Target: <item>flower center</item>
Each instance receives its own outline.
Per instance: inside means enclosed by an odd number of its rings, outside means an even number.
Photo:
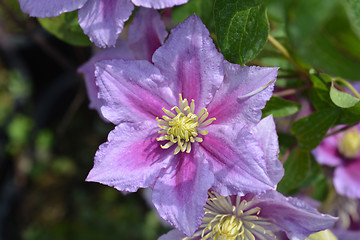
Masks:
[[[187,237],[182,240],[198,239],[205,240],[245,240],[266,239],[270,236],[276,238],[271,229],[275,229],[274,220],[262,217],[259,216],[261,209],[254,205],[258,202],[252,201],[241,200],[241,197],[237,196],[235,206],[230,197],[225,197],[221,196],[215,192],[209,194],[210,197],[207,201],[207,203],[204,208],[205,212],[204,218],[199,230],[191,237]]]
[[[357,156],[360,152],[360,135],[357,129],[355,128],[353,129],[351,129],[345,132],[342,138],[339,142],[338,147],[340,153],[344,156],[348,158],[353,158]]]
[[[204,140],[197,135],[205,135],[209,132],[201,128],[209,125],[217,119],[213,118],[206,120],[209,115],[206,108],[201,109],[199,113],[197,114],[194,113],[195,109],[195,103],[192,99],[190,106],[187,99],[182,99],[182,95],[179,93],[179,107],[175,106],[169,110],[162,108],[166,115],[162,116],[162,119],[158,118],[155,119],[159,122],[159,126],[162,130],[157,133],[165,134],[165,135],[158,137],[156,141],[168,141],[167,143],[160,146],[164,149],[166,149],[177,143],[177,147],[175,148],[174,155],[180,152],[185,152],[185,150],[188,154],[191,150],[191,143],[197,142],[201,142]],[[176,114],[172,111],[175,110]]]

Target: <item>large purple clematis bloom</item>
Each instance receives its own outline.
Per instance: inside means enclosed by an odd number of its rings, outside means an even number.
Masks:
[[[173,230],[159,238],[159,240],[189,240],[216,239],[239,240],[289,240],[287,239],[297,240],[304,239],[311,234],[327,229],[333,225],[337,219],[329,215],[322,214],[302,201],[296,198],[287,198],[275,191],[269,191],[260,195],[250,194],[243,196],[232,196],[224,197],[215,192],[209,193],[209,197],[205,206],[205,215],[202,224],[193,236],[187,237],[182,233],[177,230]]]
[[[94,166],[86,180],[103,183],[122,191],[134,192],[139,188],[153,188],[152,200],[160,215],[187,235],[192,235],[201,223],[204,212],[203,207],[207,198],[207,191],[211,188],[223,195],[235,194],[258,193],[274,188],[283,175],[283,168],[278,159],[279,148],[273,118],[268,117],[260,121],[262,109],[272,93],[278,68],[244,67],[228,63],[216,49],[207,29],[198,17],[194,15],[173,29],[168,39],[153,55],[152,62],[137,60],[120,60],[102,61],[96,64],[96,81],[99,88],[99,97],[103,102],[101,109],[103,116],[118,126],[108,135],[108,141],[101,146],[95,156]]]
[[[140,8],[136,13],[132,21],[129,26],[126,41],[119,39],[118,38],[116,46],[104,49],[96,53],[90,60],[79,67],[78,71],[84,75],[88,95],[90,102],[89,107],[98,111],[101,116],[102,116],[100,109],[102,102],[98,97],[98,88],[95,82],[95,63],[102,60],[120,59],[145,60],[151,61],[151,58],[156,49],[162,45],[168,34],[165,25],[161,19],[160,15],[156,10],[144,8]]]
[[[318,147],[312,152],[319,163],[330,166],[335,167],[333,182],[336,190],[339,194],[352,198],[360,198],[360,158],[360,124],[357,125],[347,130],[331,136],[324,139]],[[338,128],[328,131],[330,132],[334,131]]]
[[[158,9],[168,8],[188,2],[188,0],[19,0],[20,6],[23,12],[27,13],[34,17],[54,17],[66,12],[70,12],[78,9],[79,23],[85,33],[89,36],[90,40],[100,47],[114,46],[116,43],[118,35],[122,30],[124,25],[124,22],[128,20],[135,6]]]

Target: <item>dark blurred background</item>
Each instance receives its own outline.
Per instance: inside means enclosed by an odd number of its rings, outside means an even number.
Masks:
[[[62,42],[46,32],[39,24],[35,18],[30,18],[21,12],[17,0],[0,0],[0,239],[22,239],[26,240],[59,239],[155,239],[166,231],[144,199],[142,192],[125,195],[116,190],[99,184],[85,182],[86,177],[93,164],[93,157],[99,145],[106,140],[108,132],[114,127],[110,124],[103,122],[95,111],[88,109],[88,101],[82,76],[77,75],[76,68],[89,59],[92,51],[91,47],[75,47]]]

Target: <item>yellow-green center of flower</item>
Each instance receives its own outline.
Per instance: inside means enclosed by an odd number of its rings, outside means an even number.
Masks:
[[[349,130],[345,132],[341,140],[339,141],[338,146],[339,152],[344,156],[348,158],[353,158],[357,156],[360,152],[360,135],[358,130],[356,129],[358,128],[352,128],[354,129],[349,129]]]
[[[201,109],[199,113],[197,114],[194,113],[195,109],[195,103],[193,99],[190,104],[190,106],[187,99],[182,99],[182,95],[179,93],[179,107],[175,106],[169,110],[162,108],[166,115],[162,116],[162,119],[158,118],[155,119],[159,122],[159,126],[162,130],[157,133],[166,134],[157,138],[157,141],[168,141],[167,143],[160,146],[164,149],[168,148],[175,144],[178,144],[174,151],[174,155],[180,152],[185,152],[185,150],[188,154],[191,150],[191,143],[197,142],[201,142],[204,140],[198,135],[205,135],[209,132],[201,128],[205,127],[211,124],[211,123],[217,119],[213,118],[206,120],[209,115],[206,108]],[[172,112],[175,110],[176,113]]]
[[[271,229],[276,229],[274,222],[275,220],[259,216],[261,209],[256,206],[257,202],[251,201],[241,200],[241,197],[237,196],[235,206],[230,198],[221,196],[215,192],[212,193],[208,193],[210,197],[207,201],[207,203],[204,208],[205,212],[204,218],[199,230],[191,237],[187,237],[182,240],[186,240],[199,239],[204,240],[248,240],[276,238]]]

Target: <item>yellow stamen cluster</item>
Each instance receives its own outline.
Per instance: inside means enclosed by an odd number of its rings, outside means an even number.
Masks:
[[[348,158],[353,158],[359,155],[360,151],[360,136],[359,132],[356,128],[352,128],[345,132],[342,138],[339,142],[338,145],[339,152],[344,156]]]
[[[157,133],[166,134],[157,138],[157,141],[168,141],[167,143],[160,146],[164,149],[166,149],[177,143],[177,146],[174,151],[174,155],[180,152],[185,152],[185,150],[188,154],[191,150],[191,143],[197,142],[201,142],[204,140],[200,137],[198,137],[199,134],[204,135],[208,134],[208,131],[199,128],[205,127],[211,124],[211,123],[217,119],[213,118],[206,120],[209,115],[206,108],[201,109],[199,113],[197,114],[194,113],[195,109],[195,103],[193,99],[190,104],[190,106],[187,99],[182,99],[182,95],[179,93],[179,107],[175,106],[169,110],[162,108],[166,115],[162,116],[162,119],[158,118],[155,119],[159,122],[159,126],[162,130]],[[173,111],[175,110],[176,114]]]
[[[276,237],[271,230],[265,229],[270,227],[275,228],[277,227],[273,224],[274,220],[265,218],[259,216],[261,210],[259,207],[255,207],[256,201],[251,201],[241,200],[241,197],[237,197],[235,205],[233,205],[232,200],[228,197],[223,197],[213,191],[213,194],[209,193],[210,196],[205,207],[205,215],[203,219],[203,222],[198,231],[191,237],[184,238],[183,240],[189,240],[201,237],[201,240],[252,240],[259,239],[264,240],[270,237],[273,239]]]

